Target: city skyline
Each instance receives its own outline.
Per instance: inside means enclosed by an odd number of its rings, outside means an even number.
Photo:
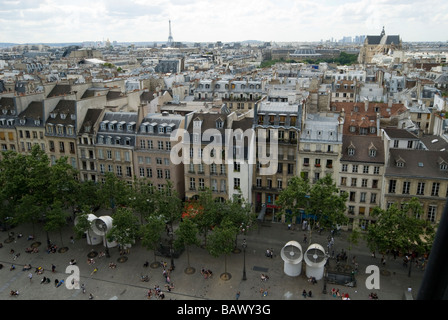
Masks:
[[[167,41],[169,34],[169,21],[171,20],[172,35],[175,42],[236,42],[250,40],[285,42],[310,42],[332,39],[339,40],[346,36],[369,35],[380,34],[384,25],[386,34],[398,34],[404,42],[425,41],[447,41],[448,37],[442,32],[448,29],[448,3],[441,0],[412,1],[397,1],[384,0],[372,2],[367,0],[353,1],[326,0],[322,1],[252,0],[239,1],[233,0],[221,1],[187,0],[136,0],[118,1],[114,0],[92,1],[78,0],[75,5],[72,1],[34,0],[0,0],[0,22],[3,26],[0,43],[60,43],[109,40],[120,42],[128,42]]]

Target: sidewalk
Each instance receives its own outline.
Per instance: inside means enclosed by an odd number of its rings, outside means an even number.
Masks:
[[[353,288],[328,284],[326,288],[327,294],[323,293],[324,281],[320,280],[314,285],[307,281],[305,261],[303,262],[301,274],[296,277],[287,276],[284,272],[284,263],[280,256],[280,251],[288,241],[295,240],[301,244],[304,253],[310,244],[303,244],[303,230],[288,230],[286,225],[281,223],[264,223],[257,229],[253,230],[247,235],[238,237],[238,252],[225,257],[213,258],[205,249],[198,247],[190,247],[190,266],[196,269],[192,274],[186,274],[187,262],[187,253],[185,249],[178,259],[174,259],[175,269],[170,275],[174,289],[170,292],[166,291],[162,267],[156,268],[142,266],[145,261],[152,263],[154,259],[154,253],[145,249],[138,242],[130,249],[130,253],[124,257],[120,255],[117,248],[109,248],[110,257],[94,257],[95,265],[86,264],[90,251],[105,252],[103,244],[92,246],[87,245],[86,239],[77,240],[72,244],[69,239],[73,234],[71,225],[64,230],[62,244],[58,233],[51,233],[50,237],[56,245],[69,248],[66,252],[46,253],[46,235],[41,226],[36,226],[35,240],[27,241],[27,235],[33,232],[30,225],[17,227],[12,230],[16,235],[22,233],[23,237],[6,244],[8,232],[0,232],[0,242],[4,243],[0,251],[0,263],[4,265],[0,272],[0,299],[37,300],[87,300],[89,292],[98,300],[147,300],[146,293],[157,284],[165,294],[165,300],[236,300],[236,292],[240,292],[239,300],[303,300],[302,291],[312,291],[313,296],[307,300],[337,300],[329,294],[333,287],[339,288],[341,293],[348,293],[351,300],[368,300],[369,292],[376,292],[380,300],[402,300],[407,288],[411,287],[415,297],[423,276],[423,271],[413,267],[411,277],[408,277],[408,269],[403,268],[399,259],[386,262],[386,267],[380,266],[380,257],[373,259],[363,241],[349,251],[350,259],[354,254],[359,265],[359,272],[356,276],[357,286]],[[87,291],[84,295],[80,289],[69,290],[65,286],[55,287],[54,280],[66,279],[71,275],[65,272],[71,259],[76,259],[80,274],[80,282],[84,284]],[[369,275],[365,272],[367,265],[377,265],[381,269],[380,289],[370,290],[366,288],[366,280]],[[335,238],[335,252],[348,251],[347,232],[343,232]],[[311,243],[319,243],[326,249],[328,234],[319,235],[313,231]],[[25,249],[36,242],[41,242],[38,253],[26,253]],[[213,278],[205,279],[200,272],[202,267],[213,271]],[[32,265],[33,279],[28,278],[29,271],[22,271],[22,266],[28,263]],[[265,256],[266,248],[273,249],[275,255],[272,259]],[[46,270],[42,275],[34,274],[34,268],[41,266]],[[39,284],[44,275],[52,280],[49,284]],[[224,280],[219,276],[226,271],[230,276],[230,280]],[[8,294],[12,290],[18,290],[21,295],[12,297]],[[244,237],[248,245],[245,254],[241,246]],[[15,260],[10,252],[11,248],[21,255]],[[165,261],[170,267],[170,259],[165,257],[157,257],[158,261]],[[140,277],[149,274],[150,282],[141,282]],[[269,280],[263,283],[260,277],[262,273],[269,276]],[[260,288],[268,289],[268,295],[263,298]],[[243,280],[244,259],[247,280]],[[118,266],[114,269],[109,268],[110,261]],[[51,272],[52,263],[56,266],[56,272]],[[15,270],[8,270],[12,264],[16,266]],[[98,268],[97,272],[92,275],[93,268]],[[330,259],[330,264],[335,263],[335,259]]]

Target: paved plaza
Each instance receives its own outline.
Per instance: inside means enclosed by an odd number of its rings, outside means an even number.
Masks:
[[[403,267],[401,258],[386,257],[386,265],[381,265],[381,256],[372,257],[363,240],[349,250],[347,239],[348,233],[343,231],[334,237],[334,250],[337,254],[342,248],[350,254],[347,264],[351,266],[351,257],[355,256],[358,264],[357,283],[356,287],[347,287],[343,285],[326,284],[320,279],[315,285],[309,282],[305,273],[305,261],[300,276],[290,277],[284,273],[284,263],[280,256],[280,251],[287,242],[293,240],[301,243],[304,252],[307,248],[310,240],[308,234],[308,244],[303,243],[304,232],[297,225],[296,230],[289,230],[286,224],[265,222],[245,236],[238,236],[238,250],[227,257],[212,258],[204,248],[192,247],[189,251],[190,266],[195,269],[194,273],[185,271],[188,265],[187,252],[183,251],[178,258],[173,259],[175,268],[170,274],[171,285],[175,287],[168,292],[162,266],[156,267],[150,266],[154,259],[153,251],[147,251],[138,241],[126,255],[120,255],[118,248],[109,248],[110,257],[99,257],[98,253],[105,252],[105,248],[102,244],[92,246],[88,245],[86,239],[76,239],[73,244],[69,238],[73,236],[72,225],[62,231],[62,241],[59,232],[50,232],[50,238],[59,248],[66,247],[62,252],[46,253],[47,236],[40,225],[34,227],[36,237],[32,240],[26,240],[33,230],[31,225],[19,226],[9,231],[14,231],[14,239],[8,239],[8,231],[0,232],[0,242],[4,245],[0,250],[0,263],[4,266],[0,271],[0,300],[88,300],[91,293],[95,300],[148,300],[147,291],[158,285],[165,295],[165,300],[235,300],[238,291],[240,300],[337,300],[342,298],[331,296],[331,288],[337,288],[342,293],[348,293],[351,300],[368,300],[370,292],[375,292],[380,300],[403,300],[408,288],[412,288],[412,297],[416,297],[424,272],[418,268],[412,266],[410,278],[408,275],[409,269]],[[80,283],[85,285],[86,293],[79,289],[68,289],[64,284],[58,287],[54,285],[55,280],[66,280],[71,274],[65,272],[72,259],[76,259],[80,274]],[[366,288],[366,268],[369,264],[380,267],[380,288],[371,290]],[[313,232],[310,243],[318,243],[326,248],[328,234]],[[206,280],[201,273],[201,268],[212,270],[213,276]],[[170,259],[162,256],[157,256],[157,262],[165,262],[170,266]],[[274,255],[271,259],[265,256],[266,249],[273,249]],[[25,248],[35,247],[39,252],[27,253]],[[312,292],[312,297],[303,298],[302,291]],[[31,271],[21,271],[25,264],[32,265]],[[141,275],[149,275],[149,282],[141,282]],[[46,284],[39,283],[44,276],[50,279],[50,283]],[[34,272],[37,267],[42,267],[45,271],[40,275]],[[244,252],[241,246],[244,237],[247,242],[247,248]],[[19,290],[19,296],[10,296],[11,290]],[[269,277],[268,281],[261,281],[261,273]],[[87,264],[89,256],[93,256],[94,264]],[[267,296],[262,296],[260,289],[267,289]],[[242,280],[245,261],[246,280]],[[336,263],[335,258],[330,258],[330,266]],[[229,279],[225,279],[222,275],[226,271],[229,275]],[[116,264],[116,268],[108,268],[111,262]],[[151,264],[147,267],[143,267],[146,260]],[[13,264],[15,269],[9,270]],[[52,265],[56,267],[52,273]],[[18,238],[20,232],[23,236]]]

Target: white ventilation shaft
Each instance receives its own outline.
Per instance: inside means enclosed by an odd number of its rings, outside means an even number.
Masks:
[[[92,226],[92,231],[99,236],[101,236],[103,241],[104,246],[106,246],[109,248],[117,246],[117,242],[115,241],[110,241],[112,242],[107,241],[106,237],[105,236],[112,227],[113,218],[109,216],[101,216],[93,221]]]
[[[328,257],[325,252],[324,248],[318,244],[311,244],[308,248],[304,256],[304,258],[306,265],[306,275],[309,279],[313,277],[317,280],[322,279],[324,272],[324,267],[326,263]]]
[[[302,249],[301,245],[296,241],[290,241],[284,245],[281,251],[281,257],[284,262],[284,271],[286,275],[294,277],[300,275],[302,267],[302,262],[303,258]]]

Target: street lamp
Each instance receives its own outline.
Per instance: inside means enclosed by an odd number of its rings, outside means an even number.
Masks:
[[[246,239],[243,239],[243,245],[242,243],[243,251],[244,262],[243,267],[243,276],[242,280],[247,280],[246,275],[246,267],[245,258],[246,248],[247,246]]]

